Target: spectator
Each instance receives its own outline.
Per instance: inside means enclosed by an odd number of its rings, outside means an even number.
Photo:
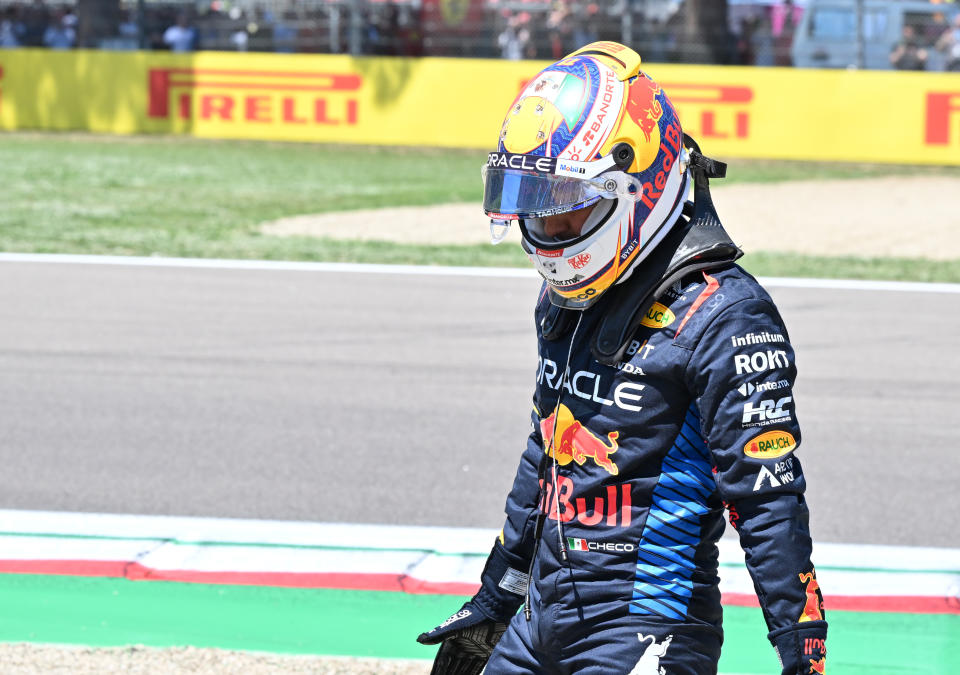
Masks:
[[[509,60],[519,60],[523,58],[526,47],[530,39],[530,31],[526,28],[524,18],[529,19],[529,13],[524,12],[517,15],[508,15],[507,26],[498,36],[498,44],[501,50],[502,58]]]
[[[169,48],[172,52],[187,52],[196,49],[196,30],[189,23],[187,15],[184,12],[178,15],[176,24],[167,28],[163,35],[163,41]]]
[[[17,11],[15,7],[11,6],[4,9],[0,17],[0,48],[8,48],[20,46],[25,28],[19,19]]]
[[[792,3],[788,1],[781,8],[782,17],[778,26],[774,27],[773,22],[774,16],[771,17],[771,25],[775,33],[775,63],[779,66],[793,66],[791,51],[793,41],[796,28],[795,16]]]
[[[281,19],[274,25],[273,32],[274,37],[273,42],[275,51],[281,53],[293,53],[295,50],[297,34],[297,25],[298,19],[296,11],[288,9],[281,14]]]
[[[117,30],[118,44],[122,44],[124,49],[135,49],[139,46],[140,40],[140,36],[139,27],[134,13],[129,10],[125,10],[122,14]]]
[[[954,17],[952,26],[947,28],[937,40],[935,45],[938,50],[946,54],[945,70],[950,71],[960,71],[960,13]]]
[[[775,65],[775,46],[770,17],[764,13],[758,20],[751,34],[750,40],[754,61],[754,65],[764,67]]]
[[[559,2],[554,2],[546,20],[546,27],[549,38],[551,57],[555,60],[559,60],[569,51],[567,43],[569,42],[572,31],[569,8],[566,4]]]
[[[44,46],[54,49],[63,50],[70,49],[75,45],[76,39],[76,32],[72,26],[76,22],[71,22],[68,18],[70,15],[63,10],[58,10],[44,32],[42,40]]]
[[[49,14],[42,0],[35,0],[32,4],[27,7],[23,13],[23,19],[22,23],[24,28],[20,42],[20,46],[33,47],[38,47],[43,46],[43,38],[49,22]]]
[[[231,34],[230,39],[231,43],[237,51],[247,51],[249,40],[249,34],[246,28],[241,27],[237,29]]]
[[[928,56],[927,51],[921,47],[914,26],[907,24],[903,26],[902,39],[895,45],[890,54],[890,62],[893,68],[900,70],[925,70]]]
[[[593,43],[599,39],[595,28],[596,18],[599,8],[595,3],[581,1],[574,4],[574,27],[573,32],[574,48],[577,49],[587,44]]]
[[[649,24],[649,31],[647,37],[647,47],[648,53],[642,56],[649,62],[658,63],[666,63],[668,60],[668,54],[674,47],[672,43],[673,35],[667,28],[663,21],[657,18],[653,18]]]
[[[755,61],[752,42],[753,38],[753,33],[757,25],[757,18],[746,17],[740,21],[740,28],[737,40],[737,44],[736,48],[737,52],[736,63],[743,65],[753,65]]]

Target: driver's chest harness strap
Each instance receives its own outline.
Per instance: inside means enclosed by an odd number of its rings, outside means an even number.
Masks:
[[[593,310],[603,313],[592,337],[591,351],[598,362],[612,366],[621,361],[633,336],[647,312],[669,287],[694,273],[722,268],[732,263],[742,255],[742,251],[734,244],[719,221],[709,191],[709,177],[724,177],[726,165],[703,156],[693,142],[695,149],[690,151],[690,169],[694,179],[694,202],[692,210],[685,208],[683,217],[626,280],[607,291]],[[551,304],[541,323],[542,336],[549,341],[560,339],[569,333],[576,321],[578,310],[564,309]]]

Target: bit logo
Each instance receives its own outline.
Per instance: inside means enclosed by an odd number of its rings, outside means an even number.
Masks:
[[[768,431],[752,439],[745,445],[743,450],[745,455],[758,459],[772,459],[788,454],[796,448],[795,438],[789,433],[784,431]]]
[[[358,124],[358,101],[356,94],[362,84],[362,76],[350,73],[298,72],[201,68],[151,68],[148,73],[148,117],[156,119],[170,119],[173,113],[178,119],[238,123],[333,126]],[[171,110],[171,99],[175,99],[175,114]]]
[[[588,458],[612,475],[617,475],[619,471],[617,466],[610,457],[618,450],[619,431],[608,432],[606,442],[597,436],[575,419],[572,413],[564,404],[560,404],[559,409],[540,422],[541,431],[546,454],[555,458],[560,465],[564,466],[573,461],[582,467]]]

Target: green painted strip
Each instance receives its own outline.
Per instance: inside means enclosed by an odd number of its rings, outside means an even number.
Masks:
[[[37,575],[0,575],[0,596],[4,599],[0,618],[0,642],[17,641],[112,646],[139,644],[161,647],[179,645],[287,653],[300,653],[389,658],[431,658],[434,650],[415,643],[416,634],[439,623],[462,604],[464,597],[383,592],[146,582],[119,579]],[[960,615],[929,615],[830,611],[829,666],[834,675],[939,675],[960,672]],[[761,675],[777,671],[775,656],[765,638],[766,630],[759,608],[728,607],[725,611],[726,638],[720,671]]]

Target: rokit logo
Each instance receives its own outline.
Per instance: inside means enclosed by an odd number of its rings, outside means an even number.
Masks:
[[[149,118],[166,119],[171,118],[171,98],[175,99],[175,116],[183,120],[205,120],[227,122],[273,123],[287,125],[356,125],[358,121],[358,100],[355,93],[362,86],[362,76],[350,73],[301,72],[196,68],[151,68],[148,73],[148,114]]]
[[[763,426],[790,419],[790,413],[786,408],[792,401],[792,397],[788,396],[776,400],[770,399],[765,399],[756,404],[749,402],[744,404],[742,420],[742,426]]]
[[[733,357],[737,375],[760,373],[777,368],[789,368],[789,362],[786,351],[782,350],[766,350],[748,354],[737,354]]]

